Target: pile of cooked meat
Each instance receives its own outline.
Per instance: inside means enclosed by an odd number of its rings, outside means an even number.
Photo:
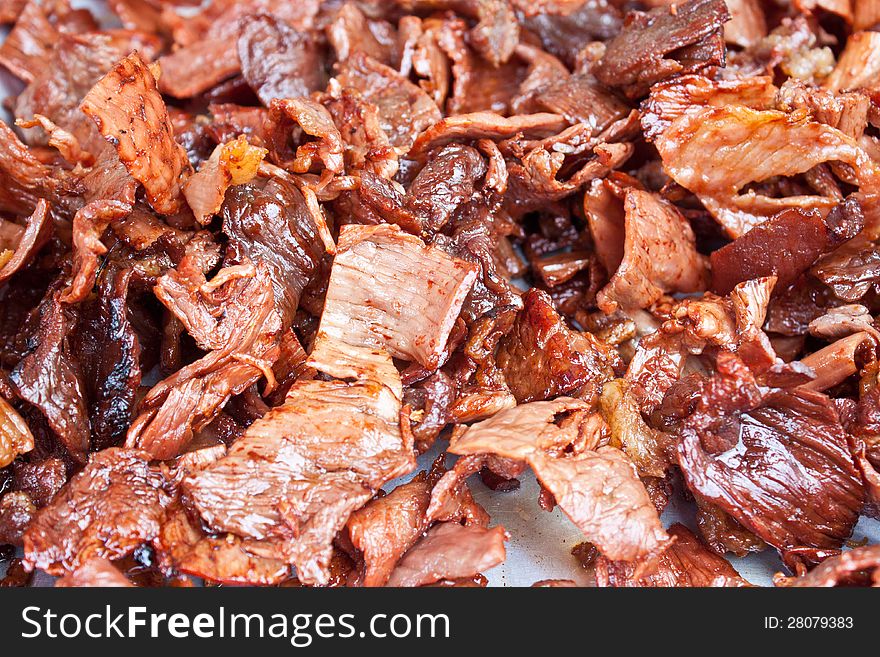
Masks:
[[[583,535],[570,562],[599,586],[748,586],[728,557],[775,550],[779,586],[880,585],[880,548],[851,540],[859,517],[880,515],[880,61],[880,0],[298,0],[109,0],[100,18],[66,0],[4,0],[0,62],[15,85],[0,132],[0,550],[6,585],[27,585],[39,569],[66,586],[229,584],[304,586],[484,586],[512,538],[473,497],[474,487],[490,487],[502,500],[531,471],[540,485],[540,508],[560,508]],[[672,497],[688,508],[687,527],[659,519]]]

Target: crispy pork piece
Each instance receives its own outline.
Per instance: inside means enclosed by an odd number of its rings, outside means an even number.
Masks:
[[[139,54],[133,53],[123,59],[89,91],[81,103],[82,111],[94,121],[102,135],[115,147],[123,164],[132,176],[142,184],[151,205],[158,213],[173,214],[180,210],[183,202],[182,186],[192,171],[184,149],[175,141],[168,113],[148,64]]]
[[[610,559],[637,562],[643,566],[665,550],[670,540],[660,523],[657,513],[632,464],[620,450],[600,444],[607,430],[600,416],[589,414],[589,406],[581,401],[563,397],[551,402],[533,402],[500,412],[491,418],[467,427],[460,427],[451,440],[450,451],[460,455],[491,455],[528,463],[542,484],[553,496],[556,502],[594,545]],[[570,418],[555,423],[555,417],[570,413]]]
[[[477,269],[468,262],[448,255],[438,248],[426,246],[421,240],[391,225],[373,226],[345,226],[340,233],[337,255],[331,272],[324,312],[318,332],[316,351],[324,346],[341,342],[348,344],[385,349],[394,357],[416,362],[427,367],[437,366],[456,319],[477,275]],[[323,358],[312,353],[313,360]]]
[[[669,528],[669,535],[675,539],[674,544],[660,557],[655,573],[639,578],[633,576],[634,570],[632,563],[610,561],[600,554],[595,563],[597,585],[601,587],[705,587],[748,586],[748,582],[742,578],[728,561],[714,553],[704,546],[694,534],[681,524],[676,524]]]
[[[165,481],[160,472],[150,467],[148,454],[141,451],[109,448],[95,455],[81,472],[73,477],[51,502],[37,513],[24,535],[25,560],[30,568],[39,568],[51,574],[60,575],[76,569],[95,557],[117,559],[129,554],[142,544],[150,542],[157,536],[171,498],[164,490]]]

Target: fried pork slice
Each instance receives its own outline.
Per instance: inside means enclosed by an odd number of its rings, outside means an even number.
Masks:
[[[334,82],[328,86],[326,93],[321,102],[331,114],[345,144],[345,166],[348,171],[364,170],[388,180],[394,177],[399,168],[398,155],[385,131],[381,127],[378,107],[362,97],[360,93],[352,89],[342,88]]]
[[[131,205],[113,200],[97,200],[86,205],[76,212],[73,223],[73,245],[74,251],[73,280],[61,296],[61,300],[66,303],[78,303],[83,301],[91,292],[96,280],[99,264],[99,258],[107,253],[107,248],[101,240],[103,234],[113,221],[121,219],[131,213],[132,209]]]
[[[11,490],[0,497],[0,541],[5,544],[17,546],[22,546],[24,533],[32,521],[37,509],[29,495],[23,491]]]
[[[347,526],[351,542],[363,555],[365,570],[362,584],[366,587],[383,586],[403,554],[415,544],[428,527],[427,511],[431,498],[431,483],[425,473],[420,473],[409,482],[397,487],[387,495],[375,499],[353,513],[348,521]]]
[[[80,370],[80,376],[89,406],[89,417],[91,425],[91,449],[100,449],[121,444],[125,438],[126,432],[135,414],[142,377],[141,366],[141,340],[135,327],[136,321],[128,304],[133,270],[110,265],[105,271],[97,294],[80,307],[78,320],[71,342]]]
[[[154,545],[160,555],[160,567],[167,573],[179,572],[224,584],[271,585],[277,584],[290,577],[290,565],[281,557],[280,542],[247,540],[231,534],[215,536],[207,535],[190,517],[183,505],[175,503],[169,508],[167,519],[163,523]]]
[[[651,140],[660,135],[677,119],[685,114],[697,113],[708,107],[723,107],[729,105],[738,105],[760,110],[772,109],[778,90],[769,76],[760,76],[727,80],[715,80],[702,75],[686,75],[658,83],[651,88],[650,95],[641,105],[641,126],[646,139]]]
[[[789,287],[823,255],[859,233],[864,225],[864,217],[857,200],[850,199],[823,218],[818,211],[805,211],[798,208],[786,209],[757,226],[732,242],[713,252],[710,257],[712,268],[712,289],[719,294],[728,294],[739,282],[763,276],[776,275],[779,290]],[[839,236],[835,234],[841,228]]]
[[[748,582],[742,578],[728,561],[712,552],[702,544],[694,534],[681,524],[675,524],[667,531],[676,540],[658,559],[656,571],[640,578],[634,577],[634,567],[632,563],[611,561],[600,555],[595,564],[595,573],[598,586],[603,587],[728,587],[748,586]]]
[[[335,53],[337,61],[347,61],[354,52],[361,52],[386,65],[393,65],[398,46],[397,31],[388,21],[368,19],[355,2],[346,2],[336,13],[332,21],[325,29],[327,38]]]
[[[387,587],[415,587],[428,585],[441,581],[469,578],[502,563],[506,557],[505,542],[508,536],[502,527],[487,528],[475,525],[464,526],[454,522],[444,522],[435,526],[400,560],[388,579]]]
[[[0,467],[5,467],[14,461],[17,456],[31,451],[34,446],[34,438],[26,422],[6,400],[0,397]]]
[[[595,72],[599,81],[610,87],[621,87],[632,97],[639,97],[653,84],[673,75],[697,71],[708,66],[724,65],[725,49],[721,34],[723,24],[731,18],[724,0],[690,0],[674,7],[660,6],[646,13],[632,12],[620,32],[608,42],[605,54],[597,66]]]
[[[0,219],[0,284],[4,283],[13,275],[29,263],[49,239],[52,233],[52,225],[49,215],[49,205],[44,199],[40,199],[32,215],[28,218],[26,226],[22,229],[18,224]]]
[[[36,213],[40,200],[51,201],[47,209],[51,213],[54,204],[62,205],[65,192],[63,179],[56,175],[56,171],[41,162],[19,138],[13,130],[4,122],[0,122],[0,177],[5,181],[0,191],[0,210],[24,216]]]
[[[192,439],[194,432],[210,424],[225,403],[235,394],[239,394],[265,375],[270,388],[274,380],[270,368],[279,354],[281,319],[275,307],[274,292],[268,267],[262,263],[255,267],[249,263],[227,267],[220,270],[209,283],[197,263],[205,257],[204,248],[196,241],[189,246],[192,250],[177,268],[161,277],[154,291],[161,302],[176,316],[206,355],[193,363],[185,366],[154,386],[141,401],[139,417],[131,424],[125,444],[147,450],[156,459],[169,459],[178,455]]]
[[[446,11],[451,10],[474,19],[478,23],[469,31],[469,41],[472,47],[493,67],[497,68],[511,57],[519,41],[520,33],[520,26],[510,0],[394,0],[408,11],[422,11],[427,10]]]
[[[48,14],[38,2],[27,1],[17,17],[15,24],[6,36],[0,48],[0,63],[17,77],[29,83],[33,80],[40,70],[40,60],[44,61],[49,55],[59,32],[52,23]]]
[[[612,446],[622,449],[637,467],[640,476],[663,477],[670,464],[674,462],[673,439],[667,434],[656,430],[647,425],[643,418],[635,397],[631,392],[629,382],[624,379],[616,379],[607,383],[602,387],[599,402],[599,410],[609,426]]]
[[[802,388],[780,389],[760,389],[749,370],[731,354],[718,357],[718,374],[707,380],[696,401],[696,410],[685,422],[678,450],[679,463],[687,485],[699,497],[721,508],[747,529],[785,554],[797,549],[837,549],[849,537],[858,518],[865,496],[861,476],[853,461],[846,434],[834,405],[825,395]]]
[[[839,161],[851,166],[857,183],[866,192],[876,189],[880,181],[880,168],[854,140],[839,130],[813,120],[799,112],[757,111],[740,105],[706,109],[699,113],[683,115],[655,140],[665,169],[676,182],[696,194],[730,236],[736,238],[783,209],[789,207],[816,208],[826,213],[838,203],[837,198],[822,196],[799,196],[775,198],[745,188],[751,183],[764,181],[775,176],[791,176],[805,172],[822,163]]]
[[[244,135],[217,146],[208,160],[204,162],[198,172],[191,176],[184,185],[184,195],[197,220],[201,225],[207,224],[212,216],[220,211],[226,192],[229,187],[249,182],[256,176],[259,166],[266,154],[266,149],[250,145]]]
[[[696,250],[694,233],[686,219],[674,205],[649,192],[636,189],[628,189],[624,198],[624,211],[625,215],[623,257],[607,284],[597,295],[597,303],[604,312],[611,313],[621,307],[625,310],[646,308],[661,298],[665,292],[693,292],[705,289],[708,273],[706,260]]]
[[[272,128],[268,130],[268,139],[273,160],[286,169],[298,173],[307,173],[315,162],[333,173],[340,174],[344,173],[344,145],[340,133],[327,109],[316,101],[306,98],[274,99],[270,105],[269,120]],[[291,131],[296,127],[308,136],[315,137],[316,141],[307,141],[298,147],[292,157],[287,157],[286,151]]]
[[[303,582],[320,584],[328,581],[333,539],[354,511],[364,505],[384,483],[415,468],[410,433],[400,431],[401,383],[389,357],[376,350],[349,348],[349,362],[360,368],[363,376],[354,383],[339,381],[299,381],[291,387],[284,402],[253,423],[223,458],[183,480],[183,489],[195,508],[211,529],[257,540],[284,538],[284,558],[296,565],[298,578]]]
[[[222,209],[223,231],[227,238],[224,260],[226,264],[241,264],[248,261],[263,263],[268,269],[274,292],[276,308],[286,328],[292,322],[304,290],[317,271],[325,251],[320,228],[321,217],[316,217],[314,209],[307,198],[308,190],[301,191],[294,186],[279,180],[262,181],[256,178],[252,183],[235,186],[228,191]]]
[[[429,472],[421,472],[408,482],[397,487],[386,495],[377,496],[362,508],[353,513],[347,524],[348,537],[353,547],[360,553],[363,564],[363,573],[358,584],[367,587],[384,585],[401,557],[417,543],[435,522],[447,522],[484,527],[488,526],[489,517],[485,510],[475,501],[464,479],[473,473],[468,463],[464,463],[464,471],[460,479],[445,479],[449,486],[436,491],[437,503],[433,513],[429,513],[433,492],[447,470],[443,466],[444,454],[433,463]],[[469,462],[467,457],[459,462]]]
[[[338,251],[331,272],[324,311],[318,332],[316,352],[326,345],[339,343],[385,349],[394,357],[417,362],[426,367],[437,367],[451,331],[477,275],[477,268],[472,264],[448,255],[438,248],[426,246],[419,238],[406,233],[396,226],[384,224],[375,226],[344,225],[340,233]]]
[[[818,391],[825,391],[843,382],[859,370],[860,354],[867,354],[877,346],[876,330],[869,325],[870,332],[866,331],[857,332],[842,338],[829,345],[802,358],[799,362],[813,371],[815,378],[804,384],[805,388]]]
[[[574,395],[588,401],[596,399],[603,384],[613,378],[616,369],[622,370],[624,364],[614,349],[589,333],[574,331],[568,327],[556,311],[548,293],[533,287],[523,297],[523,308],[519,313],[512,329],[500,342],[496,357],[496,364],[500,368],[511,391],[519,403],[552,398],[559,395]]]
[[[831,587],[854,586],[880,586],[880,544],[856,548],[828,558],[808,573],[798,577],[784,577],[778,574],[774,579],[774,585],[785,587]]]
[[[362,171],[359,176],[357,195],[360,202],[366,209],[389,223],[393,223],[412,233],[424,236],[433,236],[466,210],[470,203],[482,200],[491,174],[483,157],[478,150],[470,146],[459,144],[450,144],[434,151],[432,156],[415,176],[404,195],[395,183],[369,171]]]
[[[161,73],[157,86],[163,93],[178,99],[190,98],[206,91],[241,71],[241,66],[235,44],[230,42],[230,38],[205,38],[161,57],[158,61]]]
[[[175,141],[168,113],[148,64],[136,51],[124,58],[94,86],[82,101],[81,110],[94,121],[102,135],[115,147],[120,159],[131,175],[143,185],[150,205],[160,214],[173,214],[179,211],[184,201],[181,187],[192,171],[185,150]]]
[[[565,118],[557,114],[542,113],[504,117],[494,112],[482,111],[466,114],[460,114],[449,116],[437,121],[418,135],[409,152],[408,158],[422,162],[426,160],[429,153],[435,149],[451,143],[487,138],[497,141],[513,137],[521,133],[525,137],[536,139],[559,134],[566,126]]]
[[[858,301],[877,288],[880,278],[880,250],[877,246],[877,239],[866,230],[831,253],[818,260],[810,270],[813,275],[828,286],[837,298],[849,302]]]
[[[101,557],[96,557],[87,560],[74,570],[55,582],[55,587],[71,587],[75,588],[90,587],[106,588],[111,587],[132,587],[133,585],[108,559]]]
[[[35,406],[44,416],[71,458],[80,463],[85,463],[90,441],[90,428],[83,386],[78,373],[77,365],[67,345],[67,339],[75,323],[75,318],[71,315],[67,306],[60,301],[60,294],[50,289],[38,308],[39,322],[32,349],[23,357],[10,374],[10,381],[20,398]]]
[[[762,329],[767,313],[767,307],[777,279],[773,276],[742,282],[725,298],[707,292],[702,296],[683,300],[670,309],[670,319],[663,323],[658,331],[642,338],[626,372],[625,379],[642,412],[649,414],[662,402],[665,394],[679,378],[684,370],[688,355],[702,353],[707,349],[718,349],[730,353],[736,353],[757,372],[764,372],[777,363],[777,357],[769,339]]]
[[[877,77],[880,73],[880,33],[872,31],[857,32],[849,36],[844,50],[839,57],[837,65],[834,70],[823,83],[823,87],[832,91],[852,90],[865,88],[869,89],[876,86]]]
[[[607,429],[599,416],[589,414],[589,404],[570,398],[560,398],[551,402],[533,402],[502,411],[488,419],[470,426],[457,428],[450,442],[450,452],[461,455],[491,455],[528,463],[541,483],[555,498],[556,502],[592,543],[609,559],[647,563],[667,548],[670,539],[660,523],[656,510],[638,477],[634,466],[620,450],[607,446],[599,446]],[[554,419],[566,413],[571,416],[557,424]]]
[[[309,34],[297,30],[285,22],[267,13],[243,17],[237,47],[243,77],[264,105],[268,106],[273,99],[290,99],[304,97],[324,87],[326,81],[319,42]]]
[[[138,450],[110,448],[94,454],[87,466],[70,480],[48,505],[39,511],[24,535],[25,561],[30,568],[39,568],[51,574],[60,575],[75,569],[95,557],[117,559],[129,554],[142,544],[150,542],[158,535],[170,498],[164,491],[165,480],[161,474],[149,466],[150,455]]]
[[[394,69],[379,62],[361,52],[356,52],[346,61],[341,63],[340,72],[336,78],[341,86],[351,88],[359,92],[363,98],[378,108],[380,125],[393,146],[402,154],[409,150],[417,136],[423,131],[438,122],[442,116],[437,106],[428,94]]]

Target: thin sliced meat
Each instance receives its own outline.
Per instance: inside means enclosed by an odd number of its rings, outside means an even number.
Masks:
[[[630,111],[630,107],[596,82],[592,76],[583,74],[574,74],[563,80],[557,80],[538,91],[535,100],[541,110],[563,116],[572,124],[586,124],[590,126],[593,134],[599,134],[617,120],[624,118]]]
[[[344,172],[344,147],[341,135],[327,109],[318,102],[305,98],[271,100],[269,118],[273,125],[270,137],[270,147],[273,159],[281,166],[296,173],[306,173],[311,169],[314,161],[319,161],[322,166],[333,173],[340,174]],[[316,138],[316,141],[307,141],[297,147],[293,158],[286,157],[287,143],[292,126],[298,126],[305,134]]]
[[[880,73],[880,33],[872,31],[854,33],[847,39],[846,46],[838,59],[837,65],[834,70],[823,83],[823,87],[832,91],[851,90],[876,87],[877,77]]]
[[[37,509],[26,492],[18,491],[9,491],[0,498],[0,542],[19,547],[23,545],[23,536],[36,514]]]
[[[0,122],[0,169],[4,182],[0,192],[0,210],[18,215],[26,216],[35,213],[41,200],[49,203],[47,210],[51,212],[57,204],[59,210],[63,209],[66,183],[54,170],[37,159],[34,155],[5,122]]]
[[[32,82],[39,70],[39,62],[46,59],[50,53],[58,34],[48,15],[38,2],[28,1],[18,15],[14,26],[9,32],[0,48],[0,63],[15,75],[26,82]]]
[[[60,294],[51,290],[39,305],[39,325],[33,347],[23,358],[10,374],[10,380],[19,396],[40,410],[70,456],[76,461],[84,464],[90,443],[90,428],[83,387],[77,367],[67,347],[67,336],[73,328],[74,318],[69,314],[68,307],[60,301]]]
[[[110,70],[117,61],[129,53],[128,43],[115,40],[108,34],[78,36],[60,34],[50,56],[35,78],[16,99],[14,110],[16,118],[30,119],[38,113],[73,135],[84,149],[99,159],[103,151],[113,152],[112,146],[105,143],[93,122],[83,120],[80,103],[93,86]],[[45,143],[46,139],[33,128],[23,132],[26,143],[31,144]]]
[[[658,83],[651,88],[650,96],[641,104],[641,125],[646,138],[650,140],[660,135],[677,119],[686,114],[698,113],[707,107],[723,107],[727,105],[738,105],[759,110],[766,110],[774,107],[778,90],[769,76],[761,76],[728,80],[716,80],[700,75],[686,75]]]
[[[880,586],[880,546],[873,545],[860,547],[828,558],[807,574],[797,577],[786,578],[782,577],[773,578],[775,586],[792,587],[828,587],[865,585],[870,586]]]
[[[673,7],[660,6],[646,13],[633,12],[618,35],[608,43],[605,53],[595,69],[600,82],[611,87],[623,87],[630,96],[637,97],[653,84],[673,75],[688,72],[694,72],[707,66],[722,66],[725,62],[724,41],[719,39],[724,23],[731,18],[724,0],[690,0]]]
[[[669,549],[659,558],[656,571],[649,575],[639,578],[634,577],[634,568],[631,563],[610,561],[603,556],[599,556],[595,565],[597,584],[601,587],[709,587],[748,586],[748,582],[742,578],[728,561],[707,549],[694,534],[681,524],[675,524],[667,531],[676,540]]]
[[[77,325],[71,342],[82,372],[81,380],[88,400],[92,449],[101,449],[121,444],[134,417],[141,380],[141,341],[135,328],[128,302],[133,272],[129,269],[119,269],[112,266],[105,272],[97,295],[80,309]]]
[[[318,342],[324,336],[354,345],[384,348],[394,357],[417,362],[426,367],[437,367],[454,324],[477,275],[476,269],[472,264],[451,256],[392,225],[373,226],[344,226],[340,234],[339,248],[331,273],[327,296],[318,334]]]
[[[67,466],[61,458],[54,457],[38,460],[32,455],[29,463],[19,459],[13,466],[13,483],[16,490],[25,493],[33,502],[36,507],[41,508],[47,504],[64,485],[67,480]]]
[[[729,43],[745,48],[758,44],[767,34],[768,30],[766,17],[760,0],[725,0],[731,16],[730,21],[724,25],[725,40]]]
[[[780,289],[785,288],[792,284],[822,256],[836,246],[836,240],[829,228],[828,224],[818,212],[792,208],[783,211],[752,229],[732,242],[713,252],[710,258],[712,266],[712,289],[719,294],[728,294],[739,282],[763,276],[775,275]],[[862,226],[858,222],[851,228],[856,234]]]
[[[366,100],[354,89],[342,89],[331,83],[322,103],[331,114],[345,144],[345,167],[347,171],[366,170],[384,179],[391,180],[399,169],[398,154],[387,135],[381,126],[378,107]]]
[[[623,370],[623,364],[618,355],[611,347],[587,332],[577,332],[567,326],[556,311],[548,294],[533,287],[523,297],[523,306],[511,331],[500,340],[495,362],[502,372],[509,387],[519,403],[548,399],[561,395],[573,395],[587,401],[596,400],[603,385],[614,377],[615,370]]]
[[[674,442],[670,436],[649,426],[644,420],[635,397],[630,389],[630,385],[624,378],[607,382],[602,388],[599,403],[599,410],[609,426],[612,446],[619,448],[633,461],[642,477],[663,477],[674,460],[671,448]]]
[[[493,112],[477,112],[475,113],[450,116],[434,122],[432,126],[420,134],[413,144],[407,157],[417,161],[424,161],[432,150],[457,141],[468,141],[486,138],[500,141],[522,133],[524,137],[539,138],[556,134],[565,128],[565,118],[555,114],[545,113],[508,117],[504,117]]]
[[[304,290],[316,273],[325,251],[319,228],[311,208],[304,194],[294,186],[273,180],[260,186],[257,182],[232,188],[227,194],[221,213],[224,233],[228,239],[224,260],[229,265],[241,264],[247,261],[260,261],[267,267],[272,281],[276,308],[285,327],[292,322]]]
[[[871,291],[876,289],[880,280],[880,254],[875,239],[866,231],[819,260],[811,269],[811,273],[828,286],[839,299],[849,302],[858,301]]]
[[[238,51],[243,77],[267,108],[272,100],[305,97],[325,86],[326,78],[317,41],[306,34],[297,30],[282,20],[267,14],[259,14],[243,18],[241,25],[241,33],[238,39]]]
[[[815,376],[812,380],[804,384],[804,388],[817,391],[825,391],[842,383],[859,370],[860,354],[865,354],[878,345],[875,329],[871,325],[872,332],[862,331],[845,337],[797,361],[812,370]]]
[[[52,233],[52,224],[49,217],[49,205],[44,199],[40,199],[33,213],[28,219],[25,227],[14,243],[2,244],[0,251],[0,284],[5,282],[33,259],[49,239]]]
[[[337,61],[345,62],[356,52],[360,52],[386,65],[392,65],[398,48],[396,32],[388,21],[368,19],[355,2],[346,2],[337,12],[334,19],[326,28],[327,37],[335,52]]]
[[[431,486],[425,474],[421,473],[408,483],[399,486],[385,496],[373,500],[352,514],[347,525],[352,544],[363,553],[365,567],[363,587],[384,586],[399,560],[417,541],[427,528],[429,522],[426,515],[431,498]]]
[[[154,544],[160,555],[160,563],[163,570],[188,574],[210,581],[224,584],[262,586],[279,584],[290,577],[290,567],[284,559],[271,556],[279,549],[271,543],[244,539],[231,535],[212,536],[204,533],[197,523],[193,523],[183,505],[175,504],[169,508],[167,517],[163,523]]]
[[[836,411],[827,396],[801,388],[761,392],[746,368],[730,357],[718,365],[722,372],[709,379],[697,402],[695,413],[686,421],[679,447],[679,462],[687,484],[699,496],[718,506],[759,537],[785,554],[797,548],[836,549],[851,534],[865,496],[860,474],[853,462],[846,436]]]
[[[775,176],[794,176],[827,161],[841,161],[851,166],[858,182],[866,191],[873,190],[880,182],[880,168],[851,137],[836,129],[799,115],[773,111],[758,111],[739,106],[711,108],[695,114],[682,116],[655,140],[666,170],[676,182],[695,193],[731,237],[737,237],[786,207],[816,208],[827,213],[836,203],[835,199],[819,196],[801,196],[775,198],[743,189],[750,183],[763,181]],[[752,162],[753,166],[743,167],[742,162]]]
[[[401,153],[406,153],[420,133],[441,120],[441,113],[432,99],[419,87],[413,84],[395,70],[357,51],[341,67],[337,79],[342,86],[357,90],[366,100],[378,107],[380,124],[392,144]]]
[[[497,68],[511,58],[520,39],[520,26],[510,0],[395,0],[396,3],[411,11],[454,11],[478,21],[469,32],[468,39],[473,48],[493,67]]]
[[[110,448],[93,455],[88,465],[68,483],[49,505],[39,511],[24,536],[25,560],[31,568],[39,568],[51,574],[60,575],[73,570],[95,557],[117,559],[129,554],[142,544],[151,542],[158,534],[170,497],[163,491],[164,479],[158,471],[151,469],[148,454],[139,451]]]
[[[260,540],[273,537],[289,539],[284,553],[296,565],[300,581],[319,584],[327,581],[333,538],[346,523],[351,513],[365,504],[383,483],[414,468],[412,449],[399,427],[400,401],[393,388],[400,384],[389,381],[392,389],[376,378],[364,382],[314,381],[297,382],[288,393],[285,403],[254,422],[223,458],[183,481],[184,489],[205,522],[214,529]]]
[[[608,314],[620,307],[626,310],[649,307],[665,293],[676,292],[694,292],[705,288],[708,276],[706,259],[696,251],[694,234],[686,219],[674,205],[647,191],[631,189],[626,192],[624,200],[625,216],[623,258],[606,287],[598,292],[597,301],[600,308]]]
[[[459,430],[452,437],[449,451],[461,455],[491,454],[528,463],[544,487],[552,493],[559,506],[608,559],[648,563],[665,550],[670,540],[663,529],[656,511],[632,464],[619,450],[605,446],[596,448],[596,441],[606,429],[598,416],[585,414],[590,407],[583,402],[569,398],[560,398],[551,402],[533,402],[500,412],[491,418]],[[571,412],[573,421],[567,425],[554,424],[554,417]]]
[[[35,114],[32,120],[26,121],[20,119],[16,120],[16,125],[21,128],[28,129],[39,126],[48,136],[47,145],[57,149],[62,158],[72,165],[80,165],[84,167],[91,167],[94,163],[94,156],[83,149],[78,140],[73,134],[56,125],[50,119],[40,114]]]
[[[449,522],[439,524],[430,530],[400,561],[392,572],[386,585],[390,587],[415,587],[428,585],[443,580],[452,580],[471,577],[503,562],[506,556],[505,543],[507,535],[502,527],[485,528],[477,526],[463,526],[457,523]]]
[[[73,223],[73,242],[74,254],[73,279],[61,296],[61,301],[72,304],[81,302],[90,294],[95,283],[99,264],[99,258],[107,253],[107,248],[100,239],[112,222],[128,215],[133,210],[131,205],[117,201],[93,201],[77,211]]]
[[[121,160],[131,175],[143,185],[149,202],[156,211],[165,214],[175,214],[183,204],[182,186],[192,170],[184,149],[174,141],[173,132],[167,111],[148,65],[139,54],[133,53],[121,61],[93,87],[82,101],[82,111],[94,121],[103,136],[114,145]]]
[[[213,38],[202,40],[179,49],[158,59],[161,74],[158,84],[160,91],[175,98],[182,99],[191,98],[207,91],[218,84],[238,74],[241,70],[238,53],[234,43],[227,38]]]
[[[624,21],[623,13],[614,3],[607,0],[573,0],[565,6],[557,2],[558,7],[543,14],[540,10],[543,3],[530,0],[513,0],[521,16],[521,25],[538,37],[544,50],[560,58],[572,69],[577,66],[579,55],[583,52],[586,43],[598,41],[608,41],[617,35],[623,27]]]
[[[210,282],[189,262],[161,277],[155,291],[158,297],[183,324],[202,350],[209,352],[204,357],[180,369],[153,387],[144,398],[139,408],[140,414],[128,431],[126,445],[144,449],[160,460],[176,457],[192,439],[193,433],[210,424],[228,400],[265,376],[270,386],[274,380],[270,369],[279,353],[278,341],[281,333],[281,318],[276,310],[272,282],[267,265],[242,264],[221,269]],[[218,316],[217,309],[225,305],[225,311]]]
[[[0,397],[0,467],[4,468],[14,461],[19,454],[24,454],[34,449],[34,437],[26,422],[6,400]]]

